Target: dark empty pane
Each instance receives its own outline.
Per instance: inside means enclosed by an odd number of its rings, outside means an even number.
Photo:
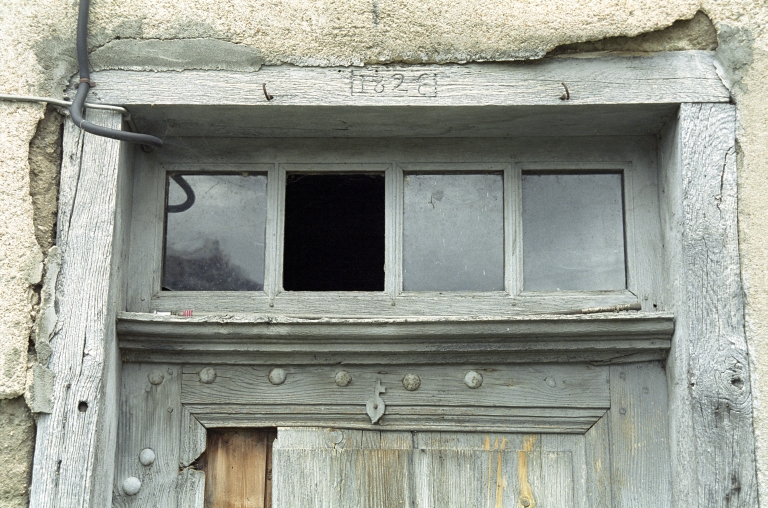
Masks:
[[[524,174],[522,178],[524,290],[533,291],[578,290],[613,290],[626,288],[624,241],[622,174]]]
[[[168,290],[231,291],[262,290],[264,277],[264,249],[266,217],[266,194],[267,178],[262,175],[183,175],[181,181],[170,177],[168,186],[163,287]],[[186,210],[187,195],[181,186],[186,182],[191,187],[195,202]]]
[[[285,290],[302,291],[384,291],[384,255],[385,243],[384,224],[384,175],[350,174],[317,175],[313,174],[288,174],[287,178],[285,212],[283,286]]]
[[[504,289],[503,210],[503,180],[500,174],[423,174],[406,176],[404,188],[403,249],[403,289],[407,291],[491,291]]]

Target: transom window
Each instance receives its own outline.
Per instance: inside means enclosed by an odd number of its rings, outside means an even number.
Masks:
[[[209,139],[204,149],[191,138],[180,140],[176,147],[146,156],[136,173],[135,214],[132,228],[131,257],[135,267],[136,307],[151,311],[264,312],[299,315],[482,315],[556,312],[642,303],[650,306],[658,296],[659,222],[655,162],[647,157],[652,140],[644,136],[609,139],[604,137],[544,138],[403,138],[393,142],[371,138],[325,139],[272,138],[228,142],[220,149]]]
[[[385,291],[387,249],[397,249],[399,272],[394,274],[397,292],[513,292],[505,283],[505,274],[516,271],[522,262],[524,291],[619,290],[626,288],[625,246],[622,171],[567,170],[553,171],[518,171],[510,165],[463,165],[443,164],[392,166],[362,165],[342,174],[340,165],[297,168],[279,166],[275,179],[264,173],[245,171],[238,173],[168,173],[163,289],[177,291],[262,291],[266,269],[282,280],[282,291]],[[269,267],[265,261],[268,216],[283,258]],[[522,260],[515,251],[514,230],[522,228]],[[269,204],[266,187],[277,186],[280,201]]]

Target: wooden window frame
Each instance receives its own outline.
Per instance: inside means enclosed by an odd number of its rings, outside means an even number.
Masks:
[[[365,78],[365,70],[268,67],[254,74],[221,72],[147,73],[104,71],[96,74],[98,101],[127,105],[139,114],[158,104],[183,118],[187,107],[270,107],[256,92],[264,81],[282,83],[286,91],[277,103],[308,108],[367,105],[372,107],[433,106],[567,107],[582,112],[608,104],[636,105],[639,110],[677,103],[677,116],[659,130],[659,164],[664,168],[659,183],[663,251],[659,309],[674,313],[674,335],[670,336],[671,315],[660,311],[654,316],[557,317],[507,316],[497,320],[459,319],[415,325],[453,330],[466,326],[471,334],[493,338],[493,330],[512,329],[505,342],[536,343],[527,327],[545,325],[552,337],[544,351],[565,358],[580,332],[594,348],[595,330],[609,323],[597,340],[630,335],[640,347],[613,350],[631,355],[654,344],[666,357],[673,505],[720,506],[727,499],[731,506],[753,507],[757,500],[751,401],[737,239],[735,113],[729,94],[716,75],[711,53],[681,52],[644,57],[566,58],[518,65],[410,66],[372,68],[371,72],[409,72],[434,74],[435,93],[399,95],[386,87],[380,95],[363,93],[354,85]],[[52,334],[52,413],[39,416],[30,506],[104,507],[120,489],[115,483],[117,431],[121,396],[131,396],[120,384],[121,362],[164,351],[170,356],[179,352],[168,345],[183,336],[191,338],[185,346],[198,347],[224,326],[249,336],[277,336],[317,327],[318,335],[349,333],[362,323],[340,319],[311,323],[289,319],[205,317],[184,321],[180,318],[123,312],[127,309],[152,308],[143,291],[131,289],[128,265],[152,260],[130,258],[124,242],[139,232],[129,219],[133,196],[146,191],[161,203],[164,195],[154,186],[133,185],[134,147],[81,133],[70,121],[66,122],[57,240],[63,259],[57,285],[58,323]],[[173,476],[146,487],[155,493],[174,491],[173,504],[201,507],[200,472],[189,466],[204,448],[204,428],[186,407],[169,406],[166,412],[179,424],[170,430],[168,446],[159,456]],[[381,327],[404,339],[413,325],[407,319],[382,318]],[[121,128],[121,117],[109,112],[90,111],[89,120],[114,128]],[[163,384],[171,391],[181,387],[180,373],[160,361],[158,374],[176,381]],[[559,82],[568,82],[572,103],[561,104]],[[474,354],[492,354],[480,345]],[[249,134],[261,133],[257,125]]]

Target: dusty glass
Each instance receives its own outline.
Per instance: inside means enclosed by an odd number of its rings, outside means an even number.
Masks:
[[[174,177],[169,178],[167,200],[164,264],[162,284],[164,290],[183,291],[255,291],[263,289],[267,201],[266,197],[267,179],[265,175],[251,174],[197,174],[181,176],[191,187],[195,202],[186,210],[187,194]]]
[[[601,174],[524,174],[522,178],[522,208],[524,291],[584,290],[618,290],[626,287],[622,175],[617,173]]]
[[[411,174],[405,176],[404,190],[403,239],[403,290],[408,291],[500,291],[504,289],[504,248],[503,179],[501,174]]]

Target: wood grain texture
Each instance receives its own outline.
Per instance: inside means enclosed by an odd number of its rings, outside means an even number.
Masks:
[[[506,363],[557,361],[640,361],[644,358],[664,358],[674,325],[672,314],[640,313],[569,316],[534,316],[500,317],[496,316],[380,318],[302,318],[255,315],[207,315],[188,318],[150,314],[121,313],[118,322],[123,359],[196,363],[205,362],[251,364],[336,364],[340,362],[351,364],[426,363]]]
[[[666,379],[662,363],[646,363],[611,366],[611,409],[607,416],[609,427],[612,506],[617,508],[645,506],[672,507],[671,478],[669,463],[669,452]]]
[[[209,432],[206,457],[205,508],[269,508],[272,504],[268,495],[267,482],[268,462],[271,458],[271,450],[276,434],[275,430],[243,429],[221,429]]]
[[[120,418],[112,503],[113,507],[146,507],[171,508],[175,506],[178,494],[176,490],[180,472],[180,454],[182,413],[180,399],[181,387],[180,370],[178,366],[150,364],[127,364],[123,366],[120,407]],[[141,488],[137,494],[128,496],[123,489],[123,481],[131,476],[141,480]],[[155,462],[147,467],[138,460],[143,449],[151,449],[155,455]]]
[[[677,316],[677,329],[669,360],[672,458],[675,478],[673,502],[705,507],[749,507],[757,504],[751,393],[744,323],[737,231],[737,187],[736,182],[735,107],[724,104],[682,104],[677,122],[664,132],[661,152],[665,173],[662,190],[667,196],[662,215],[665,243],[670,246],[666,271],[669,288],[666,298]]]
[[[266,66],[253,73],[209,71],[156,72],[100,71],[93,74],[100,86],[92,92],[94,101],[128,106],[142,104],[164,105],[175,104],[251,105],[260,107],[326,105],[378,105],[382,106],[536,105],[622,104],[700,102],[727,102],[730,94],[716,74],[711,53],[702,51],[661,53],[646,57],[555,58],[532,62],[431,65],[407,65],[367,66],[363,68],[318,68],[287,66]],[[262,89],[263,82],[268,82],[274,99],[267,102]],[[561,82],[567,82],[571,97],[569,101],[560,100],[563,90]],[[404,78],[399,87],[397,75]]]
[[[287,375],[284,384],[272,385],[268,378],[271,367],[217,365],[183,366],[183,404],[202,404],[206,403],[282,405],[301,404],[346,404],[363,403],[370,397],[377,380],[387,389],[384,396],[388,408],[428,405],[444,406],[541,407],[607,408],[611,405],[608,386],[608,367],[596,367],[581,364],[569,365],[455,365],[445,366],[405,365],[392,368],[385,366],[282,366]],[[483,385],[473,390],[464,385],[464,375],[472,369],[483,375]],[[402,380],[408,373],[418,375],[422,384],[416,391],[408,391],[403,387]],[[335,374],[340,370],[346,370],[353,380],[348,386],[340,387],[335,384]],[[211,383],[200,382],[199,371],[207,367],[215,368],[217,378]]]
[[[464,408],[433,406],[420,406],[409,408],[388,408],[388,413],[377,424],[372,424],[365,411],[365,405],[294,405],[282,406],[246,405],[231,406],[210,404],[197,404],[188,406],[201,423],[208,428],[223,427],[285,426],[290,427],[313,427],[318,426],[339,427],[362,430],[383,429],[391,430],[493,432],[562,433],[583,434],[602,417],[604,409],[550,408]]]
[[[119,142],[82,133],[68,121],[65,126],[60,205],[57,227],[57,243],[62,253],[62,264],[57,291],[58,323],[51,341],[52,353],[48,367],[55,373],[52,413],[41,415],[38,421],[30,507],[104,507],[110,503],[117,423],[117,401],[119,362],[114,325],[119,279],[116,275],[120,261],[120,249],[114,246],[115,235],[121,235],[116,210],[123,208],[118,188],[121,146]],[[89,121],[112,128],[121,128],[121,115],[109,112],[91,111]]]
[[[298,508],[308,506],[336,507],[347,506],[373,507],[390,506],[438,507],[445,508],[519,506],[566,507],[585,506],[582,491],[574,485],[574,471],[583,466],[574,464],[574,456],[583,459],[583,438],[501,433],[493,434],[449,432],[431,433],[399,433],[329,429],[280,429],[274,450],[275,506]]]

